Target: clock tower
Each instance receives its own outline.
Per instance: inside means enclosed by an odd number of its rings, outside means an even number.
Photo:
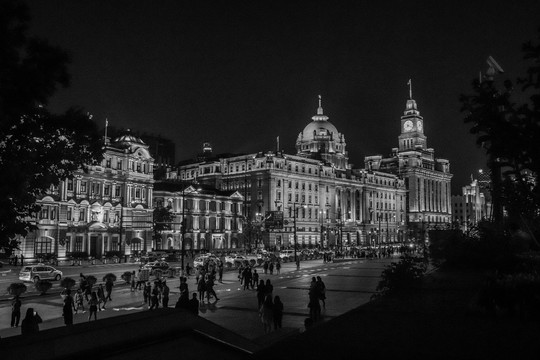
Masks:
[[[399,151],[410,150],[414,150],[418,148],[423,149],[427,149],[427,138],[424,134],[423,122],[423,118],[417,108],[416,102],[412,99],[407,99],[406,107],[404,114],[401,118],[401,133],[399,136]]]

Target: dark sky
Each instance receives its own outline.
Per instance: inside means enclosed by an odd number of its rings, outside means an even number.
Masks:
[[[491,54],[506,71],[500,78],[515,78],[523,73],[521,43],[536,38],[540,20],[540,1],[311,1],[231,1],[31,0],[32,32],[69,51],[73,60],[70,69],[73,84],[67,89],[59,91],[50,103],[51,111],[62,111],[73,105],[81,106],[102,123],[108,118],[111,125],[162,135],[176,141],[178,160],[190,158],[202,150],[203,141],[211,141],[215,153],[264,151],[274,149],[277,135],[282,148],[293,153],[296,137],[316,112],[318,94],[322,95],[325,114],[345,137],[351,163],[362,168],[364,155],[389,154],[397,144],[400,122],[408,95],[407,80],[412,77],[414,98],[423,117],[429,147],[434,147],[436,156],[451,160],[454,193],[469,181],[470,174],[485,166],[485,157],[469,133],[460,111],[459,94],[471,92],[471,81],[487,68],[485,59]]]

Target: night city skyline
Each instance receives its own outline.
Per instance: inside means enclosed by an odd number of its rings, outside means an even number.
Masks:
[[[29,31],[68,51],[72,57],[70,87],[59,91],[50,102],[51,111],[60,112],[71,106],[82,106],[103,126],[107,117],[110,125],[161,135],[176,142],[177,161],[192,158],[201,151],[203,142],[210,141],[216,153],[245,153],[275,149],[277,135],[282,149],[292,154],[297,136],[316,112],[320,93],[325,114],[345,137],[350,160],[357,167],[363,167],[364,156],[388,153],[399,144],[400,122],[409,94],[407,80],[412,79],[412,94],[425,121],[425,134],[437,157],[450,159],[453,193],[457,193],[479,168],[485,168],[485,155],[476,145],[460,111],[459,94],[471,92],[471,81],[487,69],[486,58],[492,55],[505,70],[499,80],[524,75],[521,44],[535,37],[540,3],[528,1],[506,4],[483,1],[471,3],[459,1],[450,3],[397,1],[366,5],[362,3],[298,2],[289,3],[213,2],[186,3],[169,1],[152,4],[141,1],[29,1],[32,18]]]

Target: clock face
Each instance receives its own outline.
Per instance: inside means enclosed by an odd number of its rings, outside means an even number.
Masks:
[[[412,130],[413,126],[413,124],[411,120],[406,120],[408,121],[405,121],[404,125],[404,129],[405,131],[409,131]]]
[[[418,121],[417,123],[417,127],[418,131],[422,131],[423,127],[423,125],[421,121]]]

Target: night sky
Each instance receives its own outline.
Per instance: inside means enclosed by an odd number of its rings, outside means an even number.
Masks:
[[[58,92],[49,105],[54,113],[75,105],[82,107],[104,125],[106,117],[110,125],[161,135],[175,141],[177,161],[192,158],[202,150],[203,141],[211,141],[215,153],[240,153],[274,150],[277,136],[283,149],[292,154],[297,135],[311,120],[318,106],[318,94],[322,95],[324,112],[345,137],[350,160],[357,167],[363,167],[364,156],[390,153],[392,147],[397,147],[400,123],[408,96],[407,79],[412,78],[414,98],[423,117],[429,147],[434,147],[436,157],[449,159],[454,177],[452,182],[454,194],[468,182],[472,173],[485,166],[485,156],[463,122],[464,114],[460,112],[459,94],[471,92],[471,81],[487,69],[486,58],[492,55],[506,72],[499,79],[514,78],[524,73],[521,48],[523,42],[536,38],[540,20],[540,1],[324,1],[318,2],[296,1],[163,1],[29,0],[32,18],[30,31],[69,51],[73,60],[70,66],[72,86]]]

